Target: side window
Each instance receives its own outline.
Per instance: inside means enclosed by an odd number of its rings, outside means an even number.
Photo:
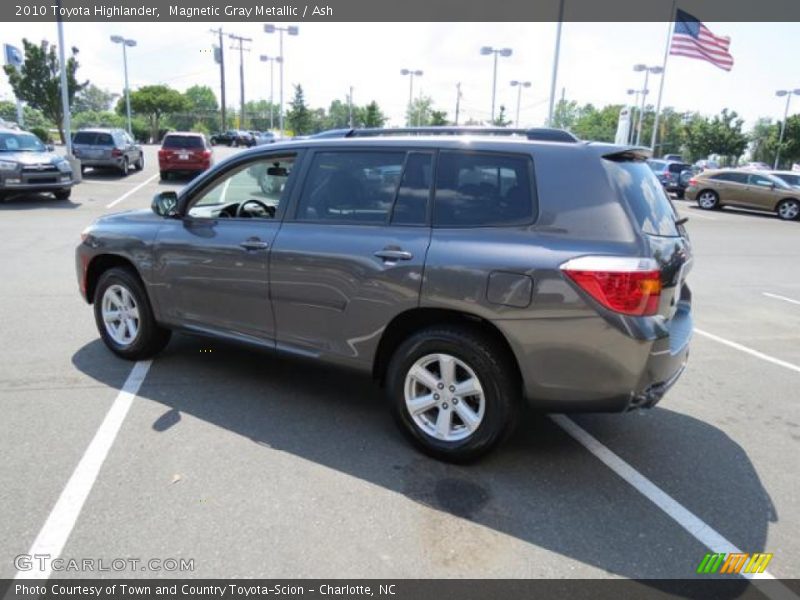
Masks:
[[[406,153],[385,151],[321,152],[314,155],[298,204],[296,219],[302,221],[324,221],[348,223],[381,224],[388,222],[388,215],[395,197]]]
[[[395,202],[391,223],[399,225],[424,225],[427,220],[427,209],[431,186],[433,167],[433,153],[412,152],[407,155],[405,166]]]
[[[533,189],[531,176],[532,164],[530,157],[487,153],[441,152],[437,169],[433,225],[440,227],[492,226],[530,223],[534,214]]]
[[[766,187],[771,187],[774,183],[769,179],[760,175],[750,175],[749,183],[752,185],[756,185]]]
[[[201,218],[251,218],[274,219],[280,208],[286,201],[286,188],[295,160],[295,156],[283,156],[264,159],[240,167],[224,175],[194,199],[187,213],[190,217]]]

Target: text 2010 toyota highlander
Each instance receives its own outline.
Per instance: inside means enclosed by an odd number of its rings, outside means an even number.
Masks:
[[[681,374],[687,359],[692,328],[691,295],[685,280],[691,261],[690,244],[683,226],[640,149],[581,142],[556,131],[515,132],[519,135],[455,135],[462,131],[411,131],[401,136],[366,130],[331,138],[282,143],[241,152],[190,183],[179,195],[164,191],[153,200],[153,211],[135,211],[103,217],[85,230],[76,254],[80,290],[94,308],[99,333],[112,352],[131,360],[153,356],[167,344],[172,329],[208,334],[369,371],[385,385],[397,420],[410,439],[431,455],[450,460],[468,460],[487,452],[511,430],[523,398],[542,411],[617,411],[653,406]]]

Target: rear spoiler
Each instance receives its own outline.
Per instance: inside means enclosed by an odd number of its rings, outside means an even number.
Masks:
[[[653,156],[651,150],[647,148],[633,146],[635,147],[616,147],[613,151],[602,154],[602,158],[616,162],[639,161],[644,161],[649,159]]]

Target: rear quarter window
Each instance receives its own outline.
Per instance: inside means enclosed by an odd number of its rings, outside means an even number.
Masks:
[[[609,177],[613,188],[619,197],[628,204],[642,232],[652,235],[665,236],[679,236],[680,234],[675,223],[676,213],[665,191],[646,162],[640,161],[618,161],[603,159],[603,165]]]
[[[433,222],[434,226],[441,227],[509,226],[531,223],[535,215],[535,203],[533,183],[533,166],[530,156],[495,153],[444,151],[440,153],[437,167]]]

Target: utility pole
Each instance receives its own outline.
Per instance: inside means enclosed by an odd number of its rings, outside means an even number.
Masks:
[[[233,34],[229,34],[229,38],[238,43],[238,47],[240,55],[240,112],[239,129],[245,129],[245,100],[244,81],[243,58],[243,51],[250,51],[249,47],[246,50],[243,46],[243,42],[252,42],[252,38],[247,38]],[[231,47],[235,50],[235,45]]]
[[[459,81],[456,85],[457,93],[455,113],[455,125],[458,126],[459,122],[460,103],[461,95],[462,97],[461,90],[461,84]]]
[[[219,57],[215,56],[216,61],[220,64],[220,69],[221,106],[221,118],[222,122],[220,131],[223,132],[226,130],[226,106],[225,83],[224,51],[223,40],[223,35],[224,33],[221,27],[217,29],[211,29],[210,32],[218,35],[219,39],[219,47],[218,45]]]

